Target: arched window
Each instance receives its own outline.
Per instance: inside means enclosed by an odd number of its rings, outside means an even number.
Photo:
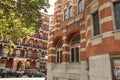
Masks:
[[[75,35],[75,37],[74,35],[71,41],[71,45],[77,44],[80,43],[80,36],[79,35]]]
[[[74,62],[74,48],[72,48],[71,51],[71,62]]]
[[[16,57],[20,57],[21,50],[20,52],[20,50],[16,50],[16,55],[15,53]]]
[[[26,64],[26,68],[30,68],[30,61],[27,61]]]
[[[56,62],[58,63],[62,63],[62,40],[59,40],[56,47],[56,53],[57,51],[56,56]]]
[[[60,51],[60,63],[62,63],[62,51]]]
[[[30,49],[27,53],[27,57],[30,58],[32,57],[32,51]]]
[[[79,52],[80,40],[80,35],[74,35],[72,39],[71,40],[70,46],[71,48],[71,62],[79,62],[80,60],[80,56],[79,58],[80,54]]]
[[[72,12],[73,14],[72,7],[71,5],[69,8],[69,18],[70,18],[73,16]]]
[[[2,56],[7,57],[9,50],[8,48],[3,48],[3,49],[2,53],[3,52]]]
[[[59,41],[57,45],[57,48],[61,48],[62,46],[62,41]]]
[[[68,19],[67,15],[68,17],[68,13],[66,8],[64,11],[64,20],[67,20]]]
[[[76,62],[79,62],[79,48],[77,46],[75,50],[76,52]]]
[[[57,63],[59,63],[59,51],[57,51]]]
[[[83,1],[85,0],[79,0],[78,5],[78,13],[81,13],[84,9]]]

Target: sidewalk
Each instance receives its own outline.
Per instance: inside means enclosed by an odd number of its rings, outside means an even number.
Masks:
[[[45,78],[0,78],[0,80],[45,80]]]

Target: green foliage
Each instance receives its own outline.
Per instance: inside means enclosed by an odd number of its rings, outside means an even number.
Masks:
[[[30,72],[30,69],[25,69],[24,73],[26,73]]]
[[[34,31],[40,27],[42,23],[42,21],[40,11],[42,8],[45,11],[47,11],[47,8],[49,8],[48,0],[0,0],[0,31],[2,34],[2,36],[10,35],[12,39],[13,38],[16,37],[22,39],[26,37],[27,36],[29,36],[34,33]]]
[[[16,39],[21,40],[27,36],[29,36],[33,34],[36,29],[40,28],[40,27],[43,23],[41,17],[40,11],[41,9],[45,11],[46,12],[49,7],[49,5],[48,0],[0,0],[0,41],[3,41],[3,37],[4,38],[8,36],[10,36],[10,40],[14,41],[14,39]],[[9,54],[12,54],[13,53],[13,49],[16,47],[11,45],[13,45],[13,42],[11,42],[9,48],[10,49]]]
[[[0,72],[1,72],[5,69],[2,68],[0,68]]]

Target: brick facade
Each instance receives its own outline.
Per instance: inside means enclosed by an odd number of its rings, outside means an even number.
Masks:
[[[45,24],[41,26],[39,30],[38,30],[31,36],[30,37],[29,41],[26,39],[24,39],[24,40],[20,42],[16,40],[15,42],[16,48],[14,51],[15,52],[11,55],[8,54],[8,49],[4,47],[7,45],[9,45],[9,40],[7,43],[4,38],[4,41],[0,43],[0,66],[1,64],[0,68],[11,68],[15,70],[17,69],[17,65],[20,61],[21,65],[21,66],[19,70],[22,70],[23,71],[28,68],[29,69],[39,69],[41,71],[46,71],[46,64],[47,60],[46,57],[48,53],[47,51],[48,45],[48,35],[49,31],[48,33],[49,29],[49,19],[51,16],[44,13],[40,13],[42,14],[42,19]]]
[[[113,65],[110,60],[114,58],[116,58],[112,56],[120,52],[119,46],[120,48],[120,30],[116,30],[114,10],[113,5],[115,2],[119,2],[119,0],[82,0],[84,5],[83,6],[84,10],[83,11],[79,13],[78,10],[78,2],[81,0],[57,0],[55,4],[54,19],[54,25],[50,34],[49,42],[48,65],[48,80],[94,80],[113,80],[111,79],[115,77],[110,75],[114,74],[112,73],[113,69]],[[77,34],[81,35],[80,36],[80,41],[79,46],[80,48],[79,53],[80,61],[71,63],[71,48],[72,46],[70,44],[73,37],[73,36]],[[99,21],[100,30],[100,34],[96,36],[94,36],[94,31],[93,18],[93,14],[98,11]],[[56,48],[59,41],[60,40],[62,40],[62,63],[58,63],[56,62],[57,58],[57,48]],[[94,71],[91,70],[101,71],[95,69],[99,68],[103,70],[105,67],[109,67],[105,71],[109,69],[110,70],[109,72],[110,74],[102,76],[99,76],[99,79],[97,79],[97,74],[101,75],[101,73],[106,74],[104,71],[100,73],[96,74],[93,74]],[[104,61],[101,60],[104,59],[108,62],[104,67],[97,67],[95,66],[93,70],[93,67],[91,65],[97,64],[97,62],[93,63],[95,59],[97,61],[102,61],[99,63],[103,64]],[[69,9],[70,6],[72,6],[72,17],[65,20],[64,19],[66,15],[65,12],[66,9]],[[99,55],[102,58],[97,59]],[[74,70],[78,70],[80,72],[75,72]],[[83,68],[84,72],[80,71],[81,68],[82,70]],[[82,68],[80,67],[85,66],[87,67]],[[93,61],[91,58],[94,57],[94,59]],[[74,76],[75,73],[77,75],[75,76]],[[60,71],[65,70],[62,72]],[[64,74],[65,76],[61,75]],[[71,74],[73,74],[73,75],[72,77]],[[75,66],[70,66],[73,65]]]

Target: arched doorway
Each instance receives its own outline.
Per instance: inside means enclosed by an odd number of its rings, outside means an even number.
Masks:
[[[17,71],[21,69],[20,68],[22,67],[22,62],[20,61],[18,61],[16,68]]]

